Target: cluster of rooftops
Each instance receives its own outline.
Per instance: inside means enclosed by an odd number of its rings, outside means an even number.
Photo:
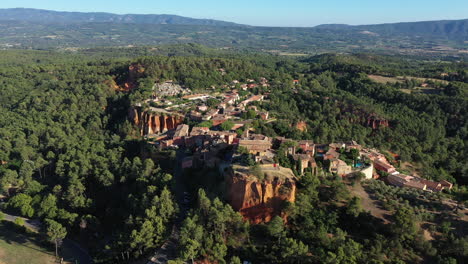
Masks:
[[[248,110],[254,110],[258,118],[266,120],[270,117],[268,112],[258,111],[257,106],[248,106],[253,102],[263,101],[268,94],[251,95],[241,101],[238,91],[239,82],[234,80],[231,84],[232,89],[222,95],[223,99],[216,107],[209,107],[205,104],[207,99],[212,98],[209,94],[195,94],[183,96],[183,99],[203,102],[197,105],[195,110],[190,111],[186,116],[191,122],[211,121],[212,127],[193,126],[191,130],[189,124],[181,124],[153,143],[162,148],[183,148],[193,150],[193,155],[186,158],[182,164],[184,168],[203,166],[230,165],[235,159],[237,149],[241,148],[247,151],[254,159],[255,163],[280,169],[276,157],[282,143],[291,142],[286,149],[280,148],[295,161],[296,171],[302,173],[309,168],[315,174],[319,173],[317,161],[321,164],[322,170],[344,177],[357,172],[363,173],[366,179],[379,178],[379,171],[388,174],[387,180],[390,184],[401,187],[406,187],[435,192],[452,188],[452,184],[446,181],[434,182],[414,176],[405,175],[398,172],[385,156],[375,149],[364,148],[355,141],[326,144],[316,144],[309,140],[296,141],[281,137],[271,138],[261,134],[252,134],[250,128],[245,127],[241,135],[238,129],[243,127],[253,120],[241,120],[238,116]],[[228,131],[221,130],[220,125],[229,120],[234,124]],[[344,157],[353,150],[358,155],[352,162]],[[255,86],[269,86],[267,79],[263,78]],[[251,86],[242,85],[242,89],[247,90]],[[254,80],[248,80],[249,84],[254,84]]]

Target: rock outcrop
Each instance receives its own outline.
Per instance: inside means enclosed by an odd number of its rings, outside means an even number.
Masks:
[[[295,128],[301,131],[302,132],[307,132],[307,123],[304,121],[298,121],[300,122],[296,123]]]
[[[177,84],[175,84],[171,81],[167,81],[163,83],[158,83],[154,85],[153,90],[154,97],[155,96],[159,97],[170,96],[176,96],[180,94],[184,95],[188,94],[192,91],[191,90],[187,88],[185,88]]]
[[[339,118],[343,119],[347,119],[351,122],[360,124],[364,126],[370,127],[375,130],[380,129],[384,127],[390,127],[390,122],[386,119],[374,113],[366,111],[366,110],[361,108],[357,106],[350,105],[344,106],[346,105],[339,105],[341,112]]]
[[[131,90],[137,86],[137,79],[143,76],[143,74],[145,71],[145,70],[143,66],[139,64],[134,63],[129,66],[128,74],[128,78],[127,79],[123,85],[122,89],[126,91],[130,91]]]
[[[384,127],[389,127],[389,121],[385,119],[380,118],[374,115],[370,116],[367,119],[366,125],[369,127],[370,127],[375,130]]]
[[[241,213],[245,219],[255,224],[268,222],[275,216],[279,216],[287,218],[283,211],[286,202],[295,202],[296,180],[292,173],[286,177],[282,177],[269,173],[265,170],[265,180],[260,180],[251,174],[245,173],[241,173],[230,168],[225,174],[227,183],[227,198],[233,208]],[[285,170],[290,169],[281,168]]]
[[[129,110],[129,118],[139,129],[141,136],[147,135],[158,134],[166,132],[166,131],[176,129],[178,125],[182,124],[185,118],[181,115],[173,113],[169,113],[161,109],[157,109],[151,108],[147,110],[142,110],[141,107],[134,107]]]

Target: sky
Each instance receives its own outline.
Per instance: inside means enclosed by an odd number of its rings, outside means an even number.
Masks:
[[[208,18],[258,26],[295,26],[304,27],[334,23],[354,25],[435,20],[454,19],[468,19],[468,0],[328,0],[215,0],[76,0],[72,1],[62,0],[0,0],[0,8],[10,8],[19,7],[64,11],[99,12],[107,12],[121,14],[172,14],[196,18]]]

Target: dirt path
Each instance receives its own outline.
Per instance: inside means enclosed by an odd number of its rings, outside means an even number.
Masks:
[[[381,208],[377,205],[377,201],[372,199],[369,195],[364,189],[360,183],[358,183],[354,186],[349,186],[349,188],[352,194],[356,196],[361,198],[361,203],[364,210],[365,211],[370,211],[371,215],[377,218],[382,220],[384,224],[386,224],[390,223],[387,218],[392,213],[389,211],[385,210]]]

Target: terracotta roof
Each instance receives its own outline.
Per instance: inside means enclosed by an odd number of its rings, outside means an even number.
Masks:
[[[175,134],[174,132],[174,137],[179,137],[188,136],[189,128],[189,126],[185,124],[183,124],[179,125],[176,129]]]

